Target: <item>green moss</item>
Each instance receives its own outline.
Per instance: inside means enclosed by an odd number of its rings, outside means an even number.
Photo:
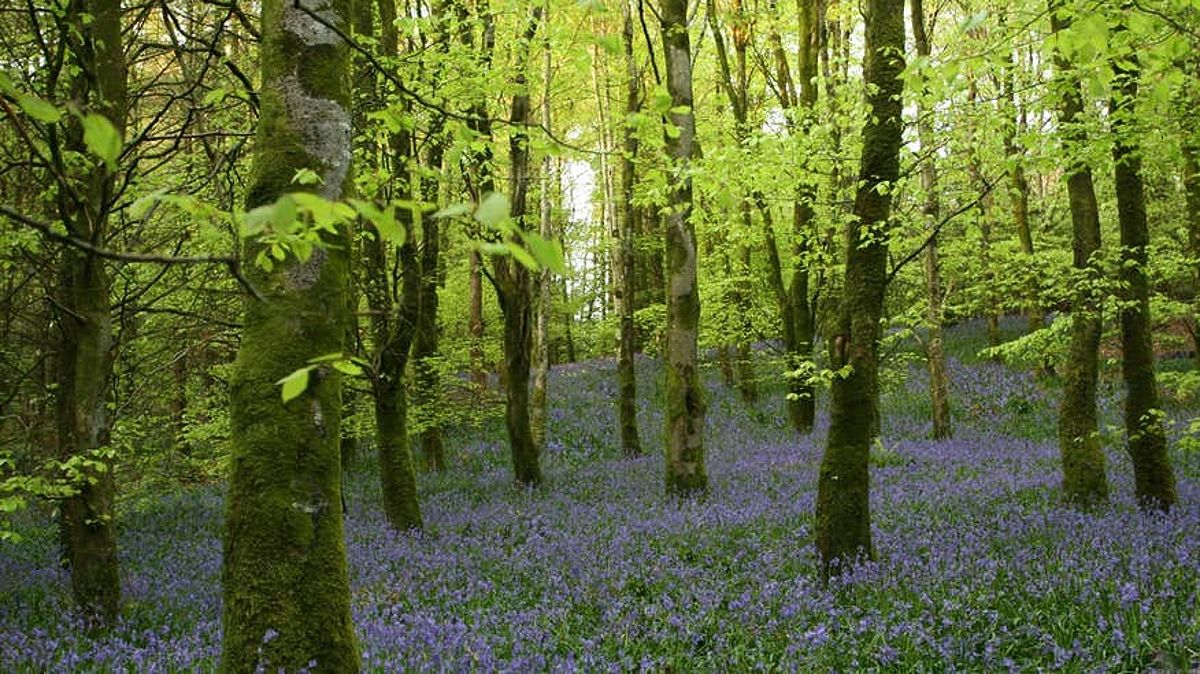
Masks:
[[[348,235],[326,236],[324,251],[304,264],[312,283],[286,283],[302,264],[292,257],[269,271],[253,269],[251,279],[267,297],[266,301],[248,300],[242,340],[231,381],[231,470],[226,516],[222,671],[251,672],[260,664],[293,672],[315,662],[315,671],[355,672],[359,665],[350,614],[341,493],[340,432],[342,401],[339,373],[325,366],[314,371],[305,394],[285,404],[275,382],[318,356],[342,350],[350,319],[348,293]],[[283,94],[271,88],[300,65],[322,60],[321,71],[347,70],[346,48],[306,48],[282,37],[282,0],[264,2],[263,103],[252,184],[247,197],[249,207],[270,202],[292,187],[291,178],[301,168],[326,168],[307,151],[287,115]],[[307,91],[308,95],[346,103],[345,77]],[[345,17],[348,2],[333,2],[332,10]]]

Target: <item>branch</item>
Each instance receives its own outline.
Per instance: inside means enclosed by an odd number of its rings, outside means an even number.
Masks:
[[[928,237],[915,249],[894,265],[884,284],[890,284],[898,274],[900,270],[927,249],[940,233],[945,226],[958,217],[979,205],[993,190],[998,180],[988,180],[984,178],[984,189],[973,199],[945,217],[935,225]]]
[[[170,265],[185,264],[218,264],[226,266],[237,281],[260,302],[267,300],[249,281],[242,273],[240,259],[235,256],[177,256],[112,250],[74,236],[57,232],[50,224],[27,216],[6,205],[0,204],[0,214],[40,232],[49,239],[62,243],[104,259],[126,262]]]

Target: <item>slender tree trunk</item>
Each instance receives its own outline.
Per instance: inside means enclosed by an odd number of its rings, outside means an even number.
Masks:
[[[991,253],[992,234],[992,196],[983,176],[982,161],[979,151],[974,150],[968,162],[968,168],[971,184],[981,191],[988,190],[979,201],[976,211],[980,233],[979,242],[980,264],[983,270],[983,311],[985,316],[988,347],[993,348],[999,345],[999,318],[994,290],[995,276]],[[975,77],[969,74],[967,96],[969,104],[973,107],[978,103],[978,89]],[[967,127],[968,146],[975,147],[976,129],[972,126]]]
[[[533,344],[534,354],[533,402],[530,421],[534,442],[539,452],[545,449],[546,423],[548,412],[548,398],[547,394],[550,365],[549,322],[552,312],[553,282],[552,273],[547,269],[543,269],[537,281],[538,296]],[[549,155],[543,158],[541,176],[539,234],[548,241],[552,236],[553,160]],[[550,129],[552,121],[550,100],[553,71],[553,59],[548,30],[543,51],[543,70],[544,90],[541,108],[541,122],[546,129]],[[549,0],[543,4],[543,14],[548,22]]]
[[[1192,334],[1193,342],[1193,369],[1200,369],[1200,150],[1196,141],[1188,139],[1183,142],[1184,162],[1183,180],[1185,189],[1188,220],[1188,237],[1189,255],[1195,262],[1193,266]]]
[[[660,6],[662,39],[667,73],[667,87],[673,102],[669,120],[678,130],[678,134],[667,134],[666,147],[675,172],[666,225],[666,295],[667,313],[665,363],[666,451],[666,490],[669,495],[690,496],[707,492],[703,439],[705,409],[704,392],[699,379],[697,344],[700,313],[699,290],[697,284],[698,249],[694,226],[691,221],[693,195],[689,164],[697,153],[693,108],[692,69],[686,0],[663,0]]]
[[[1003,91],[1008,107],[1009,118],[1005,126],[1004,141],[1006,154],[1011,165],[1009,174],[1012,215],[1021,251],[1030,266],[1034,268],[1035,249],[1029,218],[1029,183],[1026,175],[1023,158],[1024,152],[1018,145],[1018,135],[1023,132],[1025,125],[1025,112],[1016,92],[1015,79],[1016,64],[1012,48],[1007,48],[1003,68]],[[1035,273],[1031,279],[1030,295],[1027,306],[1029,332],[1035,332],[1045,326],[1045,315],[1038,290],[1038,277]],[[999,16],[1000,26],[1006,26],[1005,16],[1002,11]],[[1044,374],[1049,368],[1048,364],[1037,369],[1038,374]]]
[[[488,376],[483,345],[485,330],[483,311],[482,261],[478,252],[473,250],[469,254],[469,303],[468,326],[470,337],[471,382],[479,395],[488,388]]]
[[[1077,274],[1089,281],[1076,284],[1077,289],[1072,299],[1072,325],[1069,358],[1065,368],[1063,397],[1059,411],[1058,430],[1065,498],[1070,502],[1086,506],[1106,501],[1108,494],[1104,455],[1097,424],[1096,391],[1099,369],[1099,348],[1102,328],[1099,298],[1089,291],[1090,281],[1101,279],[1103,272],[1096,257],[1101,247],[1101,228],[1091,169],[1080,157],[1069,156],[1067,181],[1073,231],[1073,263]],[[1087,141],[1083,121],[1084,105],[1078,80],[1072,71],[1072,63],[1060,52],[1055,52],[1055,61],[1061,93],[1058,103],[1060,126],[1065,152],[1081,146]],[[1059,10],[1060,0],[1050,0],[1052,27],[1055,32],[1066,30],[1070,22]]]
[[[1123,357],[1122,371],[1126,386],[1125,422],[1128,447],[1134,469],[1136,496],[1142,507],[1167,511],[1177,502],[1176,482],[1168,453],[1155,375],[1147,249],[1149,242],[1142,171],[1142,160],[1134,118],[1139,84],[1140,66],[1136,51],[1113,60],[1114,93],[1110,108],[1110,117],[1114,135],[1113,153],[1120,234],[1122,249],[1121,281],[1127,293],[1121,312]]]
[[[421,284],[418,319],[413,345],[416,385],[416,404],[423,414],[420,436],[421,456],[426,470],[440,472],[446,470],[446,458],[439,412],[442,396],[442,389],[437,358],[439,350],[439,288],[442,278],[440,255],[440,220],[430,217],[439,200],[439,183],[438,174],[442,171],[446,142],[443,132],[443,119],[437,116],[430,124],[425,167],[434,173],[421,179],[422,200],[427,204],[427,210],[422,218]],[[450,38],[448,22],[452,3],[444,0],[434,8],[438,19],[435,38],[437,50],[444,56],[448,52]],[[444,69],[439,67],[436,72],[441,74]]]
[[[903,55],[905,37],[903,0],[868,0],[864,73],[870,117],[864,128],[858,191],[854,208],[857,224],[850,227],[839,334],[834,336],[832,368],[853,367],[849,375],[832,382],[831,424],[819,475],[816,508],[816,543],[825,573],[835,573],[859,556],[873,557],[869,504],[869,450],[878,404],[878,343],[887,277],[887,230],[891,207],[890,193],[879,189],[898,180],[902,125]]]
[[[805,366],[811,365],[816,326],[814,307],[810,301],[810,260],[816,188],[809,180],[802,180],[798,188],[792,211],[792,260],[790,278],[785,278],[770,210],[761,194],[756,196],[763,223],[772,286],[780,309],[784,348],[788,355],[788,368],[798,375],[788,377],[788,409],[793,428],[802,433],[810,432],[815,420],[815,388]],[[792,77],[780,35],[775,28],[770,29],[769,40],[775,62],[778,95],[784,111],[795,111],[796,116],[789,119],[791,133],[808,133],[817,99],[816,73],[821,50],[820,9],[817,2],[802,2],[799,6],[800,30],[799,69],[800,83],[798,88]]]
[[[506,381],[506,421],[516,482],[522,487],[537,487],[542,481],[538,450],[530,425],[530,397],[529,393],[532,331],[533,278],[529,270],[508,256],[495,256],[492,261],[497,290],[504,318],[504,346]],[[510,187],[512,219],[521,227],[525,224],[529,178],[529,156],[526,129],[530,122],[530,100],[526,78],[523,68],[516,77],[517,93],[513,95],[510,122],[514,129],[511,136],[509,154],[511,164]],[[520,61],[528,62],[530,46],[542,17],[542,6],[533,9],[520,42]]]
[[[114,623],[119,612],[121,595],[114,509],[113,456],[104,452],[109,443],[114,339],[109,295],[111,282],[102,259],[79,250],[67,249],[62,252],[57,303],[60,340],[55,399],[60,461],[94,460],[71,485],[76,491],[60,503],[60,530],[64,556],[70,568],[73,597],[86,621],[107,624]],[[71,37],[71,59],[80,71],[70,86],[73,99],[107,118],[119,132],[124,132],[128,101],[126,66],[121,35],[121,5],[115,0],[75,0],[68,4],[64,29],[83,38],[85,45]],[[74,196],[61,185],[60,216],[72,237],[102,243],[107,235],[115,177],[111,169],[99,162],[90,173],[75,180]],[[82,127],[74,122],[67,127],[65,147],[86,157]]]
[[[342,400],[340,375],[326,364],[312,369],[305,393],[284,404],[276,382],[322,355],[342,350],[351,318],[348,303],[349,234],[342,228],[304,262],[290,256],[269,271],[256,267],[249,276],[267,300],[248,300],[242,340],[231,380],[231,475],[227,498],[223,577],[224,599],[222,672],[250,672],[261,666],[296,671],[315,661],[320,671],[355,672],[360,667],[351,618],[343,523],[339,446]],[[339,200],[350,182],[351,127],[347,48],[337,32],[286,0],[265,0],[262,7],[262,108],[248,208],[271,203],[285,191],[296,189],[291,180],[299,168],[316,171],[323,179],[320,196]],[[317,9],[328,24],[346,29],[349,12],[348,0],[332,0]],[[244,259],[255,259],[259,244],[252,243]]]
[[[613,268],[614,295],[619,322],[617,372],[618,385],[617,408],[622,452],[625,457],[641,456],[642,450],[637,422],[637,390],[635,364],[635,325],[634,321],[635,301],[634,239],[636,235],[636,211],[633,202],[633,193],[636,182],[636,161],[639,145],[636,129],[627,121],[622,125],[624,140],[620,179],[620,203],[619,226],[613,238],[614,259]],[[634,53],[633,15],[630,0],[621,0],[623,16],[622,38],[626,72],[626,121],[641,110],[641,76]]]
[[[925,200],[921,211],[931,232],[924,256],[924,267],[928,305],[926,318],[929,332],[926,353],[929,374],[932,411],[932,435],[934,439],[944,439],[952,436],[948,382],[943,344],[943,292],[940,274],[937,228],[940,215],[933,118],[934,113],[927,100],[928,92],[922,91],[918,106],[918,134],[923,160],[921,167],[921,180]],[[917,55],[928,60],[932,53],[930,40],[926,27],[922,0],[911,0],[911,19]]]
[[[749,339],[753,329],[750,319],[751,294],[748,289],[751,265],[750,250],[743,244],[737,243],[732,265],[728,251],[724,253],[725,271],[729,286],[724,299],[737,315],[734,323],[740,335],[734,344],[722,346],[722,372],[727,375],[727,384],[736,385],[744,402],[752,406],[757,400],[757,383],[751,356],[752,351]],[[735,123],[734,136],[740,148],[746,145],[750,131],[748,122],[749,90],[746,53],[748,47],[749,33],[742,7],[741,0],[733,0],[730,11],[734,14],[732,32],[734,62],[731,66],[722,27],[718,19],[715,0],[707,0],[706,15],[716,46],[721,75],[721,84],[733,113]],[[755,190],[749,190],[739,205],[739,215],[747,232],[752,228],[752,214]]]

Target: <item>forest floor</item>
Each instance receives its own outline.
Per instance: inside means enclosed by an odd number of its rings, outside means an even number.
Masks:
[[[1100,393],[1113,503],[1088,514],[1062,507],[1054,426],[1058,390],[1023,372],[972,357],[982,338],[977,325],[949,334],[956,438],[930,442],[926,378],[918,362],[886,386],[882,440],[873,456],[872,512],[878,557],[830,587],[817,581],[811,526],[816,478],[827,414],[811,437],[798,437],[786,427],[780,382],[763,382],[761,403],[750,410],[710,372],[707,446],[711,493],[702,503],[675,503],[663,498],[658,364],[640,358],[641,430],[648,457],[626,461],[617,456],[613,362],[598,361],[555,368],[544,490],[530,494],[512,489],[501,423],[449,434],[450,473],[421,478],[426,531],[418,536],[389,533],[378,509],[377,473],[368,460],[347,476],[347,531],[354,614],[364,669],[371,671],[1032,671],[1176,671],[1200,664],[1200,450],[1179,441],[1199,409],[1174,404],[1167,410],[1181,504],[1167,516],[1141,514],[1133,505],[1131,470],[1117,431],[1122,394],[1117,372],[1107,372]],[[126,607],[122,625],[102,636],[87,637],[70,618],[68,577],[56,564],[54,529],[46,513],[32,513],[23,526],[21,543],[0,543],[0,671],[209,671],[215,668],[220,646],[222,489],[216,485],[124,499],[119,512]]]

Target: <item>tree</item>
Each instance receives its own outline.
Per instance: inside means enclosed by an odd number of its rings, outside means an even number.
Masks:
[[[902,131],[901,74],[904,68],[904,0],[869,0],[867,7],[864,77],[870,114],[862,132],[863,143],[854,212],[856,219],[848,234],[845,278],[839,324],[831,347],[835,371],[849,365],[849,372],[833,382],[831,400],[831,424],[820,469],[816,507],[816,544],[825,572],[834,573],[859,556],[873,557],[869,505],[869,476],[868,459],[874,419],[878,409],[878,344],[887,274],[887,240],[892,197],[890,191],[899,176],[899,152]]]
[[[1102,276],[1098,256],[1101,246],[1101,231],[1098,208],[1090,167],[1075,154],[1087,139],[1082,118],[1084,108],[1080,83],[1071,73],[1072,64],[1060,48],[1055,50],[1055,63],[1058,70],[1059,120],[1063,142],[1062,152],[1068,153],[1067,179],[1073,238],[1073,266],[1081,276],[1072,299],[1070,357],[1064,372],[1064,387],[1058,422],[1059,443],[1063,467],[1063,488],[1067,500],[1084,505],[1092,504],[1108,499],[1105,460],[1097,422],[1096,391],[1099,368],[1099,348],[1102,330],[1100,307],[1094,287]],[[1060,35],[1070,26],[1070,20],[1058,1],[1050,2],[1052,29]]]
[[[928,339],[926,347],[926,357],[930,378],[930,392],[932,407],[932,436],[936,439],[950,438],[952,434],[949,399],[949,390],[943,341],[943,290],[941,278],[937,228],[940,223],[940,204],[933,122],[934,111],[930,108],[929,91],[922,91],[918,108],[918,132],[923,158],[921,165],[921,181],[924,198],[922,213],[931,230],[924,254],[924,267],[928,306],[926,320],[928,324]],[[928,60],[933,52],[929,34],[933,32],[934,20],[930,19],[927,26],[922,0],[911,0],[911,20],[917,56]]]
[[[119,613],[120,587],[114,508],[115,490],[110,442],[110,411],[114,341],[110,300],[111,281],[102,258],[90,251],[69,247],[62,252],[55,303],[60,334],[55,402],[60,460],[78,470],[72,491],[60,504],[60,526],[75,599],[87,618],[112,623]],[[67,46],[73,66],[71,95],[89,110],[87,118],[69,123],[63,150],[84,155],[96,126],[107,126],[119,142],[127,114],[128,90],[121,21],[121,3],[116,0],[73,1],[66,6],[63,43]],[[59,186],[59,216],[69,236],[82,241],[104,242],[113,210],[117,176],[115,155],[108,161],[95,163],[86,174],[64,176]]]
[[[635,310],[635,243],[637,210],[633,202],[636,179],[636,159],[639,148],[639,139],[631,119],[641,111],[641,73],[634,55],[633,15],[630,0],[622,0],[622,42],[626,73],[626,122],[623,126],[623,142],[620,178],[620,208],[617,233],[614,238],[613,283],[619,324],[617,369],[618,387],[617,403],[618,421],[622,454],[627,457],[640,456],[642,451],[637,422],[637,386],[634,358],[636,349],[634,316]]]
[[[660,5],[661,27],[667,85],[672,105],[666,130],[666,150],[674,171],[666,217],[666,348],[665,352],[666,462],[666,490],[669,495],[688,496],[704,493],[707,489],[703,442],[705,407],[704,394],[699,377],[697,358],[700,304],[697,282],[698,249],[692,215],[692,192],[691,163],[697,152],[693,106],[692,69],[686,0],[664,0]]]
[[[358,670],[358,656],[353,633],[344,540],[339,447],[342,385],[339,373],[326,362],[309,371],[306,391],[285,403],[276,383],[321,356],[342,351],[350,321],[348,298],[349,239],[345,227],[337,227],[305,261],[292,254],[269,269],[258,267],[251,276],[265,299],[248,298],[242,339],[231,381],[231,474],[227,498],[223,577],[224,597],[222,671],[250,672],[260,665],[292,671],[315,667],[318,671],[351,672]],[[348,82],[348,49],[340,34],[348,25],[350,1],[335,0],[315,6],[279,0],[266,0],[262,7],[262,104],[253,174],[246,204],[252,208],[271,204],[291,189],[298,170],[314,171],[322,180],[316,194],[326,199],[341,199],[349,183],[351,164],[351,124]],[[253,260],[263,244],[250,242],[246,257]]]
[[[1159,401],[1154,364],[1148,262],[1149,236],[1137,125],[1134,118],[1138,94],[1140,67],[1138,54],[1133,44],[1126,44],[1127,51],[1112,59],[1114,80],[1109,112],[1114,136],[1113,151],[1117,206],[1121,245],[1121,281],[1126,293],[1120,314],[1123,353],[1122,372],[1126,386],[1125,425],[1129,453],[1133,461],[1136,498],[1147,509],[1169,510],[1177,500],[1175,478],[1169,456]],[[1129,36],[1124,24],[1119,23],[1117,34]]]
[[[496,255],[492,257],[494,283],[504,319],[504,342],[506,401],[505,416],[516,483],[525,487],[538,487],[542,481],[538,447],[535,443],[530,423],[529,391],[532,338],[533,275],[530,269],[508,256]],[[525,67],[529,59],[530,47],[542,18],[542,9],[540,5],[533,8],[520,41],[518,73],[515,79],[516,91],[512,98],[509,122],[513,128],[509,144],[510,172],[510,215],[518,228],[523,228],[527,211],[529,177],[529,155],[527,130],[531,123],[531,107]]]
[[[374,225],[370,228],[372,236],[365,243],[365,292],[370,310],[374,352],[372,356],[371,379],[376,422],[376,434],[384,509],[389,525],[400,531],[422,528],[422,520],[418,501],[415,469],[409,439],[406,370],[413,342],[420,329],[424,283],[421,261],[414,236],[413,209],[401,207],[397,216],[403,239],[396,254],[396,263],[399,267],[399,280],[395,279],[388,252],[394,245],[394,239]],[[372,153],[373,157],[383,156],[389,194],[405,201],[412,201],[415,181],[411,164],[415,154],[413,134],[399,125],[400,130],[387,133],[386,153]],[[383,56],[391,60],[399,55],[395,0],[380,0],[378,4],[381,26],[379,45]]]

